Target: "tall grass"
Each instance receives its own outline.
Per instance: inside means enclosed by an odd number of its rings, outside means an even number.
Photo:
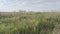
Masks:
[[[1,15],[0,18],[0,34],[53,34],[54,29],[58,27],[59,29],[60,25],[60,17],[59,13],[47,13],[35,12],[31,12],[33,13],[29,13],[17,14],[13,14],[9,16],[5,15],[7,16],[2,15],[4,16]]]

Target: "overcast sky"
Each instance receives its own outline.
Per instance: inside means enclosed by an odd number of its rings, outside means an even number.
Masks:
[[[0,11],[9,11],[20,10],[20,9],[23,10],[38,10],[36,11],[45,10],[60,10],[60,0],[0,0]]]

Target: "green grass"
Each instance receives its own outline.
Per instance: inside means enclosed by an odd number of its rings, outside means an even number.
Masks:
[[[50,12],[51,13],[47,12],[46,13],[42,12],[44,13],[38,12],[34,12],[30,13],[19,14],[18,16],[18,14],[7,16],[2,16],[1,14],[0,19],[0,34],[53,34],[55,28],[56,31],[56,27],[58,30],[60,26],[60,13]]]

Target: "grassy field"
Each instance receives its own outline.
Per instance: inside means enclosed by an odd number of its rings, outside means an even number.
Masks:
[[[0,13],[0,34],[60,34],[60,13],[58,12],[27,12],[23,13],[17,12],[19,13],[7,13],[3,14],[5,13]]]

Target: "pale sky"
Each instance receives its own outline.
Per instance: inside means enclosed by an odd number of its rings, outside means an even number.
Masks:
[[[0,0],[0,11],[8,11],[21,10],[38,10],[36,11],[45,10],[60,10],[60,0]]]

